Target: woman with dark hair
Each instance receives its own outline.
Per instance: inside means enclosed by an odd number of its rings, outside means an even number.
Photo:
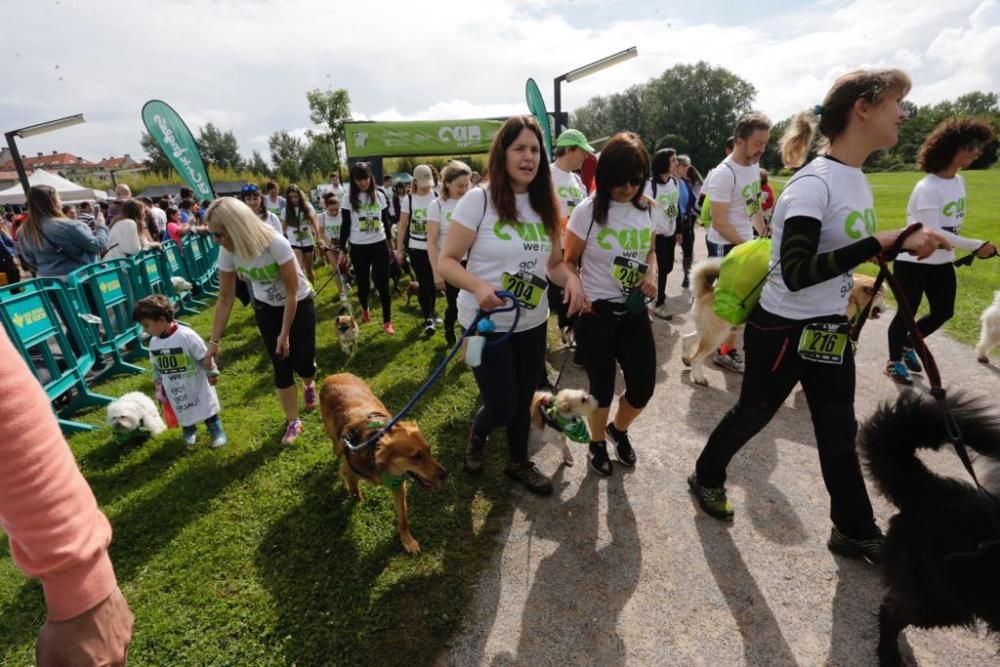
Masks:
[[[241,198],[261,220],[265,222],[275,230],[279,234],[283,234],[283,230],[281,221],[277,215],[267,208],[264,197],[258,185],[254,183],[250,183],[242,187],[241,194]]]
[[[697,215],[697,196],[694,185],[689,177],[693,168],[690,161],[690,157],[686,155],[678,155],[675,176],[678,182],[679,190],[679,203],[678,234],[676,238],[680,241],[682,250],[682,266],[684,276],[681,285],[682,289],[688,289],[690,285],[690,273],[693,263],[693,253],[695,234],[695,219]]]
[[[286,190],[284,212],[282,224],[282,231],[292,247],[296,258],[302,267],[307,278],[311,283],[315,281],[313,269],[313,256],[317,239],[321,238],[313,209],[301,190],[296,184],[290,184]]]
[[[93,234],[85,223],[65,218],[61,211],[61,201],[55,189],[48,185],[31,186],[28,195],[28,217],[19,229],[17,239],[21,256],[39,277],[53,277],[64,279],[73,270],[96,261],[99,255],[108,245],[108,230],[100,216],[97,220]]]
[[[813,424],[822,475],[830,497],[830,517],[833,524],[827,546],[836,555],[880,561],[884,539],[875,521],[855,448],[855,365],[845,313],[855,266],[895,245],[901,230],[876,232],[873,194],[861,168],[871,152],[894,145],[905,113],[900,103],[911,87],[907,74],[894,70],[857,70],[837,78],[820,107],[794,116],[780,144],[784,164],[795,169],[803,164],[812,146],[817,126],[824,139],[818,157],[796,172],[785,187],[774,211],[770,267],[780,267],[767,276],[759,303],[748,318],[745,336],[746,369],[738,401],[713,431],[687,483],[704,512],[721,520],[732,521],[734,511],[725,492],[726,470],[734,455],[771,420],[795,386],[801,382]],[[932,232],[921,230],[905,239],[903,250],[924,257],[948,242]]]
[[[159,248],[160,244],[152,241],[144,221],[146,213],[143,203],[136,199],[128,199],[122,203],[120,215],[112,221],[109,227],[108,250],[103,259],[108,260],[131,257],[149,248]]]
[[[548,313],[547,279],[563,287],[569,315],[577,313],[588,305],[578,276],[563,262],[559,225],[559,211],[547,161],[542,158],[543,137],[536,121],[528,115],[509,118],[492,140],[488,161],[488,188],[470,190],[455,207],[437,269],[443,280],[459,288],[458,317],[464,328],[470,326],[480,310],[488,311],[507,304],[495,292],[502,289],[517,294],[521,313],[516,329],[501,343],[487,347],[474,374],[484,402],[472,425],[465,457],[465,469],[474,475],[482,471],[489,434],[498,427],[506,427],[509,458],[506,474],[539,495],[552,494],[552,483],[529,461],[527,444],[530,425],[530,403],[543,373]],[[503,336],[513,327],[514,313],[506,312],[492,317],[497,333],[485,335],[491,341]],[[467,267],[461,261],[468,255]]]
[[[967,212],[966,192],[963,177],[957,173],[972,164],[979,156],[984,145],[996,139],[991,123],[975,118],[953,118],[938,125],[925,139],[918,152],[918,165],[927,175],[918,182],[911,193],[907,208],[907,224],[921,223],[947,240],[952,246],[970,251],[983,258],[991,256],[998,251],[993,243],[961,236],[960,231]],[[893,273],[904,292],[907,302],[915,314],[923,296],[927,298],[930,311],[916,322],[921,336],[927,338],[953,316],[957,286],[954,266],[955,252],[950,249],[940,249],[923,259],[901,254],[893,264]],[[919,373],[923,370],[912,340],[908,339],[903,318],[898,311],[888,329],[889,359],[883,372],[895,382],[906,385],[912,384],[910,372]]]
[[[434,282],[433,266],[428,254],[427,235],[427,217],[429,208],[435,197],[433,189],[436,183],[434,174],[428,165],[422,164],[416,166],[413,173],[413,192],[401,199],[400,219],[396,231],[396,240],[395,261],[402,266],[404,262],[404,256],[408,254],[418,281],[418,300],[424,320],[424,335],[430,337],[434,335],[436,314],[435,307],[437,291]]]
[[[445,292],[447,304],[443,321],[445,341],[450,345],[454,345],[457,339],[454,328],[457,321],[457,308],[458,288],[445,281],[438,270],[439,257],[446,241],[452,214],[457,204],[470,187],[470,168],[464,162],[453,160],[441,171],[440,196],[430,204],[427,215],[427,239],[428,255],[432,265],[435,288]]]
[[[656,301],[653,312],[656,316],[666,320],[672,319],[672,315],[668,312],[665,302],[666,296],[666,280],[673,267],[676,245],[681,239],[677,227],[679,213],[679,191],[678,182],[674,175],[677,164],[676,151],[672,148],[664,148],[656,152],[653,157],[651,167],[652,174],[645,186],[644,194],[656,202],[662,211],[662,216],[658,216],[660,222],[656,232],[655,248],[658,272]]]
[[[633,133],[623,132],[612,137],[599,156],[595,174],[596,188],[593,196],[585,200],[574,209],[567,229],[565,259],[571,270],[580,270],[584,292],[591,303],[591,309],[579,317],[575,339],[590,383],[590,393],[597,399],[598,407],[590,416],[590,466],[597,474],[608,476],[613,472],[604,433],[615,443],[618,462],[628,467],[636,465],[636,456],[627,431],[652,396],[655,384],[656,358],[655,344],[644,298],[657,295],[657,254],[654,248],[655,231],[662,207],[642,194],[649,177],[649,157],[639,137]],[[613,420],[607,423],[615,386],[616,364],[624,374],[625,390]]]
[[[370,321],[369,298],[372,279],[379,294],[382,310],[384,332],[389,335],[396,334],[391,319],[391,298],[388,275],[391,248],[388,241],[391,236],[391,221],[386,200],[375,184],[369,163],[358,162],[350,168],[350,187],[348,200],[342,203],[342,223],[340,231],[340,253],[350,244],[350,257],[358,284],[358,297],[362,307],[362,322]]]

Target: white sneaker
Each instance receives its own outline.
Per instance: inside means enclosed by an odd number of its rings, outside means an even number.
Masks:
[[[653,309],[653,314],[662,319],[667,320],[672,320],[672,314],[668,312],[666,304],[665,303],[658,306]]]
[[[740,353],[734,350],[724,356],[717,351],[713,354],[713,362],[719,367],[734,373],[743,374],[745,370],[745,365]]]

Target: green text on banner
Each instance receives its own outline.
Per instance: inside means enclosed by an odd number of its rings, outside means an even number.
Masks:
[[[198,199],[215,199],[214,191],[197,144],[188,127],[177,113],[167,104],[159,100],[149,100],[142,109],[142,117],[147,130],[161,148],[176,170],[195,192]]]
[[[352,158],[365,157],[416,156],[472,154],[488,152],[492,138],[503,125],[503,121],[480,119],[462,120],[396,122],[352,122],[344,124],[347,147],[347,155]]]

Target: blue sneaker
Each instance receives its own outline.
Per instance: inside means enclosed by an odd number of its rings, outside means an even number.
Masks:
[[[914,349],[904,348],[902,355],[902,361],[911,373],[921,373],[923,369],[919,356]]]
[[[912,379],[906,366],[902,361],[889,361],[884,369],[884,373],[892,380],[898,384],[907,385],[912,385]]]
[[[212,439],[210,447],[214,449],[225,446],[228,442],[228,438],[221,424],[221,420],[218,420],[207,427]]]
[[[183,438],[188,447],[192,447],[196,444],[197,438],[197,428],[196,424],[191,426],[186,426],[182,427]]]

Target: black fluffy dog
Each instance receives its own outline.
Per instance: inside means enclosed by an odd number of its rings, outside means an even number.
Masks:
[[[902,665],[897,637],[908,626],[927,628],[958,626],[974,627],[977,619],[984,621],[991,633],[1000,633],[1000,499],[967,483],[932,473],[916,456],[916,449],[951,448],[942,405],[930,396],[910,391],[901,395],[894,404],[884,404],[860,429],[859,446],[878,489],[901,511],[890,520],[882,564],[883,576],[888,589],[879,612],[880,633],[878,655],[881,665]],[[960,428],[971,456],[978,454],[977,475],[985,486],[995,485],[1000,457],[1000,415],[983,401],[972,400],[959,394],[946,400]]]

